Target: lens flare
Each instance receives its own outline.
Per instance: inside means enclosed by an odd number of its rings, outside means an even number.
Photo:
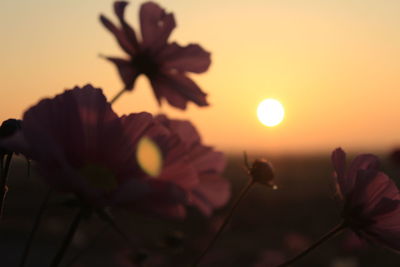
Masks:
[[[154,141],[147,137],[143,137],[138,143],[137,152],[137,156],[138,162],[141,168],[150,176],[155,177],[159,175],[161,171],[162,167],[162,162],[163,162],[161,150],[158,146]]]

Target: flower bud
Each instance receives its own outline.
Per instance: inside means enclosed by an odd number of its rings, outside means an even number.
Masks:
[[[274,176],[275,178],[274,170],[270,162],[264,159],[258,159],[253,162],[253,163],[249,171],[249,172],[251,176],[254,181],[273,188],[273,189],[277,189],[277,187],[274,182]]]
[[[11,119],[10,119],[3,121],[3,122],[0,127],[0,139],[1,139],[12,136],[14,134],[18,131],[21,130],[21,120]],[[1,157],[7,154],[11,153],[11,152],[4,148],[0,147],[0,157]]]

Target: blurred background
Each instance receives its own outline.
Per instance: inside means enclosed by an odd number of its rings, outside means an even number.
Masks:
[[[302,0],[196,1],[158,0],[159,4],[174,14],[178,25],[170,39],[181,44],[198,43],[212,53],[212,66],[206,74],[191,76],[209,96],[210,107],[200,108],[191,104],[185,112],[166,106],[158,107],[147,80],[141,76],[133,93],[124,95],[113,107],[120,114],[143,111],[167,113],[170,117],[190,119],[200,131],[205,143],[227,153],[229,160],[225,175],[232,182],[233,198],[247,181],[240,153],[245,149],[252,159],[261,156],[270,159],[276,167],[279,190],[275,191],[259,186],[254,187],[238,209],[228,229],[205,260],[203,266],[274,266],[280,261],[293,255],[334,226],[340,219],[340,207],[335,199],[331,180],[332,170],[329,157],[334,148],[340,146],[353,155],[362,152],[378,153],[382,157],[383,168],[398,183],[399,171],[388,159],[388,155],[400,142],[399,106],[400,92],[400,2],[396,0],[372,0],[332,1]],[[21,118],[24,111],[44,97],[50,97],[76,85],[92,84],[103,89],[109,99],[123,87],[114,66],[100,58],[98,54],[124,56],[113,37],[101,25],[98,18],[101,13],[116,21],[110,0],[68,1],[34,0],[1,0],[0,5],[1,58],[0,71],[0,121],[11,117]],[[142,252],[127,250],[125,241],[94,216],[84,223],[66,258],[65,264],[86,247],[91,246],[73,266],[140,266],[132,264],[143,259],[151,266],[163,261],[166,256],[172,259],[170,266],[185,266],[205,245],[221,221],[228,207],[218,212],[210,221],[193,210],[184,222],[169,222],[116,212],[116,218],[131,235],[146,243]],[[0,228],[0,246],[1,266],[17,266],[21,251],[46,188],[34,173],[27,179],[25,162],[17,160],[12,165],[5,218]],[[367,267],[372,266],[399,266],[400,260],[395,254],[360,243],[354,236],[346,233],[323,246],[295,266]],[[30,261],[31,267],[48,265],[75,210],[64,206],[65,196],[54,195],[46,215],[46,223],[41,227]],[[257,106],[265,98],[277,98],[285,107],[285,117],[282,123],[273,128],[262,125],[257,118]],[[125,17],[138,30],[138,8],[143,1],[131,1]],[[93,246],[89,245],[99,232],[103,232]]]

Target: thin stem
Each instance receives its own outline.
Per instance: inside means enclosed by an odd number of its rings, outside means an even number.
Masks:
[[[79,252],[72,258],[68,261],[68,263],[63,267],[68,267],[73,265],[75,263],[88,251],[95,245],[100,237],[105,233],[109,226],[109,224],[107,224],[101,228],[87,246]]]
[[[42,217],[50,198],[52,190],[48,190],[47,194],[46,194],[44,199],[41,204],[39,210],[37,214],[31,231],[28,237],[28,239],[23,251],[22,258],[22,259],[19,266],[24,267],[26,263],[32,243],[35,234],[41,222]]]
[[[250,179],[246,186],[244,187],[232,206],[225,218],[223,223],[208,245],[199,256],[194,263],[193,266],[197,266],[201,261],[214,244],[222,233],[225,228],[227,225],[239,204],[243,199],[246,195],[254,183],[253,179]]]
[[[114,104],[116,101],[117,100],[126,92],[126,89],[123,89],[120,91],[111,99],[110,104]]]
[[[9,168],[11,164],[11,160],[13,155],[13,153],[9,153],[6,157],[5,164],[1,163],[1,172],[0,177],[1,175],[0,194],[0,220],[2,219],[3,215],[4,208],[6,196],[8,191],[7,184]]]
[[[53,259],[51,265],[49,266],[53,267],[57,267],[60,263],[65,253],[73,238],[84,215],[86,211],[86,207],[82,207],[81,209],[75,217],[69,228],[67,233],[62,244],[57,253]]]
[[[302,258],[310,252],[326,241],[330,239],[335,236],[347,227],[348,226],[344,223],[340,223],[340,224],[336,226],[331,230],[325,234],[317,241],[309,247],[291,259],[282,264],[281,264],[276,267],[284,267],[289,266]]]
[[[106,221],[114,230],[117,233],[129,244],[132,248],[137,246],[136,245],[135,242],[128,236],[116,222],[108,213],[102,210],[97,210],[99,217]]]

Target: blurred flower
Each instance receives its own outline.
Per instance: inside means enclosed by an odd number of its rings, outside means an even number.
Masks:
[[[168,197],[160,197],[161,190],[155,194],[146,196],[140,203],[136,202],[139,208],[143,208],[148,211],[152,211],[163,216],[182,218],[185,216],[185,204],[197,207],[204,214],[209,216],[214,209],[221,207],[226,204],[229,199],[230,193],[230,187],[228,181],[221,177],[222,172],[225,166],[225,160],[222,153],[202,144],[200,136],[195,128],[189,121],[171,120],[163,115],[155,117],[155,123],[146,128],[144,135],[153,140],[160,150],[162,161],[162,167],[158,175],[154,176],[154,173],[150,172],[144,173],[145,177],[149,180],[170,185],[170,189],[183,190],[187,198],[187,203],[178,203],[168,201]],[[124,125],[129,125],[132,118],[131,115],[123,118]],[[135,132],[132,132],[131,138],[135,138]],[[156,161],[158,157],[153,157]]]
[[[0,140],[3,139],[4,139],[13,135],[18,131],[21,130],[21,120],[11,119],[10,119],[3,121],[3,122],[0,127]],[[0,159],[4,157],[7,153],[8,154],[12,152],[5,148],[0,146]]]
[[[382,172],[378,171],[378,158],[370,154],[365,154],[357,156],[346,171],[346,157],[345,152],[339,148],[332,152],[332,162],[334,166],[338,193],[339,197],[343,200],[344,204],[342,214],[344,220],[344,224],[349,227],[358,235],[368,241],[377,243],[385,247],[400,252],[400,198],[399,191],[394,182],[390,179]]]
[[[129,198],[125,199],[130,202],[150,192],[157,192],[158,188],[162,189],[164,195],[170,192],[163,187],[154,188],[152,182],[134,176],[138,171],[135,155],[136,142],[138,138],[134,139],[127,136],[121,120],[114,112],[100,89],[93,88],[90,84],[81,88],[77,87],[67,91],[51,99],[45,99],[26,111],[23,118],[22,134],[5,141],[8,146],[26,154],[36,162],[40,171],[49,185],[58,191],[76,194],[81,199],[97,207],[120,203],[121,199],[115,200],[122,190],[129,181]],[[131,115],[131,124],[136,126],[137,135],[140,135],[141,128],[152,123],[153,119],[149,113],[139,113]],[[168,195],[169,201],[182,201],[183,195],[174,191],[172,195]]]
[[[281,251],[277,250],[266,250],[260,255],[258,260],[254,266],[255,267],[275,267],[281,264],[285,261],[285,257],[283,253]]]
[[[141,5],[140,10],[140,23],[142,40],[139,41],[134,30],[125,20],[124,15],[125,9],[128,3],[124,1],[116,1],[114,4],[114,11],[120,23],[120,27],[115,26],[112,22],[102,15],[100,17],[102,24],[114,35],[122,49],[126,52],[129,58],[127,59],[112,57],[105,57],[115,64],[125,85],[124,90],[133,90],[134,84],[137,78],[141,74],[146,75],[150,81],[152,88],[160,106],[163,97],[173,106],[184,110],[189,100],[200,106],[207,106],[206,95],[186,74],[189,72],[198,73],[202,73],[206,71],[211,63],[210,54],[197,44],[190,44],[183,47],[174,42],[168,44],[168,39],[172,31],[176,26],[174,17],[172,13],[168,13],[154,2],[147,2]]]
[[[277,188],[274,182],[275,175],[274,172],[272,165],[270,162],[264,159],[256,159],[249,170],[251,176],[254,181],[258,183],[266,185],[275,189]]]

